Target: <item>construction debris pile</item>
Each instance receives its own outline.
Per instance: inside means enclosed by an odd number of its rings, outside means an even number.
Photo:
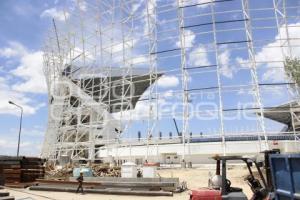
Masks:
[[[72,165],[68,164],[62,167],[58,166],[60,167],[55,166],[52,164],[46,163],[45,168],[45,178],[48,179],[57,179],[66,180],[70,177],[72,176],[73,167]]]
[[[104,164],[93,164],[89,166],[74,164],[68,164],[62,167],[58,166],[54,166],[53,164],[46,164],[46,173],[45,175],[46,179],[55,179],[68,180],[72,175],[74,168],[79,167],[88,167],[92,169],[93,176],[98,177],[120,177],[121,175],[121,167],[116,167],[118,166],[112,167],[106,163],[102,163]]]
[[[93,171],[93,175],[96,177],[120,177],[121,175],[121,167],[116,166],[114,167],[110,167],[109,164],[104,164],[102,165],[94,165],[91,167]]]
[[[45,170],[43,165],[45,161],[40,158],[32,157],[19,157],[1,156],[0,159],[0,184],[4,185],[24,183],[33,182],[37,179],[40,178],[44,178]]]

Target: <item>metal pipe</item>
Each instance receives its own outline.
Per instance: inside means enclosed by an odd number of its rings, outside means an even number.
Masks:
[[[222,160],[222,189],[221,187],[222,191],[221,190],[222,194],[222,195],[226,195],[227,194],[226,187],[227,183],[226,176],[226,160]]]
[[[19,109],[20,107],[21,113],[20,120],[19,129],[18,140],[17,153],[17,157],[19,157],[20,142],[21,131],[22,127],[22,122],[23,110],[22,106],[20,106],[11,101],[10,101],[7,103],[17,106]]]

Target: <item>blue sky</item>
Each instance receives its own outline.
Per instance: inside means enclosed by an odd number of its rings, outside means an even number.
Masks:
[[[67,10],[74,6],[74,1],[2,0],[0,4],[0,119],[0,154],[15,154],[19,119],[19,109],[7,103],[9,99],[24,107],[24,113],[21,154],[38,155],[42,144],[47,124],[47,91],[42,68],[42,50],[49,28],[52,28],[52,18],[56,19],[59,28],[63,25],[62,18],[63,10]],[[282,61],[281,51],[278,45],[279,34],[276,25],[274,10],[267,9],[259,11],[259,8],[272,8],[274,2],[270,0],[250,0],[251,16],[256,19],[252,23],[256,59],[266,62],[258,66],[259,83],[275,83],[288,82],[282,69],[282,63],[276,64],[270,62],[275,60]],[[225,87],[234,86],[235,91],[222,93],[224,109],[237,108],[242,105],[250,107],[253,102],[253,95],[249,89],[243,89],[238,85],[248,85],[251,81],[250,69],[245,68],[241,69],[242,63],[247,63],[248,55],[246,42],[241,44],[225,45],[219,46],[219,54],[218,61],[222,70],[221,77],[221,85]],[[180,59],[179,50],[157,55],[157,65],[159,70],[166,71],[165,76],[156,84],[161,95],[160,104],[166,104],[165,109],[169,111],[172,105],[181,101],[179,93],[181,89]],[[197,26],[185,29],[187,67],[196,67],[216,64],[216,58],[215,53],[211,46],[213,39],[213,33],[203,34],[212,30],[212,26]],[[165,9],[159,9],[157,18],[159,22],[157,26],[158,38],[157,51],[180,48],[179,42],[178,31],[164,32],[173,28],[178,28],[178,22],[168,20],[176,18],[177,14],[173,0],[164,1],[157,0],[156,5]],[[299,46],[300,24],[299,14],[300,0],[287,0],[288,9],[287,11],[289,28],[294,56],[300,56]],[[196,89],[217,86],[216,67],[201,69],[194,69],[189,71],[189,89]],[[212,10],[209,4],[184,8],[185,26],[211,22],[211,15],[204,15]],[[285,85],[271,90],[265,86],[260,88],[264,106],[274,106],[291,100]],[[205,116],[201,119],[191,116],[189,130],[195,133],[214,134],[219,133],[220,119],[205,120]],[[231,2],[219,3],[213,7],[217,13],[232,10],[238,10],[230,14],[216,14],[216,21],[223,21],[237,19],[243,19],[242,13],[237,11],[241,9],[241,0],[235,0]],[[206,93],[191,92],[191,105],[195,106],[202,102],[198,111],[206,111],[213,108],[210,103],[218,104],[217,90]],[[234,118],[229,120],[225,120],[225,128],[228,132],[253,131],[257,130],[255,121]],[[246,40],[244,30],[237,31],[217,32],[217,42]],[[160,120],[157,127],[166,137],[171,130],[175,135],[175,128],[172,121],[172,116],[168,114],[168,116]],[[134,123],[124,135],[135,137],[138,130],[146,134],[147,120],[134,121]],[[243,29],[244,21],[227,24],[218,24],[216,27],[218,31],[225,30],[230,28]],[[135,47],[135,55],[143,59],[142,53],[147,52],[146,38]],[[134,1],[133,6],[137,15],[145,13],[145,1]],[[282,125],[266,120],[267,130],[278,131],[282,128]],[[149,107],[146,103],[139,103],[135,112],[139,116]],[[142,19],[135,24],[139,34],[143,34],[146,20]],[[206,2],[206,0],[191,0],[186,5]],[[180,131],[182,122],[177,118]],[[88,15],[87,10],[92,7],[88,5],[84,13]],[[182,106],[177,106],[178,112],[182,111]],[[170,8],[170,12],[164,12],[166,8]],[[58,30],[63,33],[63,29]]]
[[[11,100],[24,107],[23,129],[22,134],[21,154],[37,154],[40,148],[47,122],[47,100],[45,84],[42,73],[42,54],[41,50],[43,42],[45,38],[45,34],[50,24],[50,18],[46,18],[41,17],[41,13],[45,10],[55,5],[52,1],[27,1],[17,0],[15,1],[0,1],[0,23],[1,27],[0,36],[0,80],[1,84],[0,117],[1,136],[0,147],[1,154],[15,154],[19,120],[19,115],[20,111],[15,107],[8,104],[7,101]],[[41,68],[41,70],[37,70],[36,68]],[[25,74],[24,78],[21,74]]]

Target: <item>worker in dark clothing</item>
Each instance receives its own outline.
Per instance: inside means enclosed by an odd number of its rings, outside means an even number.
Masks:
[[[79,191],[79,189],[81,189],[81,193],[84,194],[82,184],[83,186],[83,179],[84,181],[83,176],[83,172],[80,172],[80,176],[75,180],[77,180],[79,184],[76,192],[77,194]]]

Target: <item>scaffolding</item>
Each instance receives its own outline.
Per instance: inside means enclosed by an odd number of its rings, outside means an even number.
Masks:
[[[61,162],[65,159],[94,161],[103,159],[98,151],[105,149],[110,159],[117,159],[121,147],[132,148],[133,141],[146,146],[144,159],[148,161],[152,159],[150,155],[159,155],[159,144],[174,141],[183,146],[179,151],[181,161],[189,162],[191,158],[190,141],[199,138],[219,138],[223,154],[227,154],[227,140],[231,137],[258,137],[257,153],[270,148],[270,135],[279,134],[282,125],[273,121],[284,123],[290,127],[281,133],[294,135],[295,145],[299,145],[299,87],[285,75],[284,65],[286,58],[296,58],[300,56],[300,21],[299,17],[300,3],[293,0],[267,0],[263,2],[256,0],[168,0],[164,1],[150,0],[101,0],[95,1],[79,0],[66,5],[64,12],[64,19],[54,19],[45,44],[44,53],[44,69],[48,87],[49,99],[49,115],[48,128],[45,138],[42,155],[50,160]],[[169,137],[165,135],[174,129],[172,119],[179,120],[178,136]],[[149,152],[155,150],[150,146],[156,145],[156,152]],[[130,151],[130,157],[134,157],[134,152]],[[289,120],[279,119],[281,115]],[[140,131],[138,138],[134,135]]]

